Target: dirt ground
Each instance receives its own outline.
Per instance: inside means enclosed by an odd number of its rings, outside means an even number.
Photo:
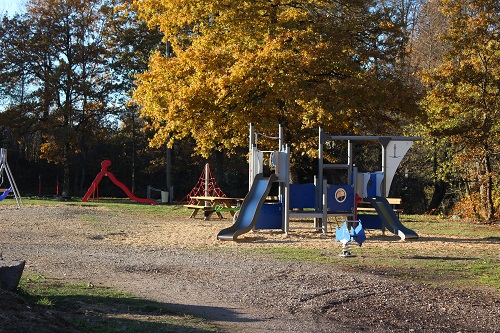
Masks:
[[[500,297],[498,291],[474,286],[457,288],[439,286],[415,278],[395,279],[378,271],[356,272],[335,265],[273,259],[248,250],[277,246],[317,249],[324,256],[339,256],[341,246],[332,239],[333,235],[323,236],[295,225],[287,236],[274,230],[244,234],[238,242],[217,241],[216,234],[233,223],[230,219],[205,221],[201,219],[189,219],[189,211],[179,217],[147,217],[115,211],[99,205],[83,205],[76,203],[46,206],[26,205],[20,210],[9,204],[0,205],[0,252],[7,260],[26,260],[25,274],[43,274],[69,281],[86,281],[93,284],[113,287],[147,299],[163,303],[173,310],[207,318],[227,332],[257,333],[284,332],[500,332]],[[424,254],[439,253],[441,248],[452,249],[458,258],[464,248],[477,247],[477,252],[500,253],[500,242],[478,243],[422,235],[418,241],[406,242],[373,231],[363,246],[378,248],[418,249]],[[14,294],[4,294],[0,299],[0,332],[9,332],[1,325],[13,312],[20,318],[34,321],[46,329],[39,332],[70,332],[74,330],[59,315],[48,312],[36,312]],[[359,257],[345,260],[363,260]]]

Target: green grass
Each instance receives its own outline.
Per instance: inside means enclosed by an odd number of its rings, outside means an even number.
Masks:
[[[142,332],[146,333],[161,332],[199,333],[218,332],[218,328],[205,320],[188,315],[176,314],[170,311],[167,304],[141,299],[127,293],[102,286],[95,286],[84,283],[66,283],[61,280],[41,275],[31,275],[22,277],[19,287],[21,296],[40,307],[63,312],[66,319],[85,332],[94,333],[129,332]]]
[[[403,279],[417,279],[430,283],[436,283],[454,286],[466,286],[491,287],[500,292],[500,260],[497,251],[487,252],[480,244],[497,244],[500,249],[500,235],[498,226],[471,222],[467,221],[446,219],[430,216],[403,216],[402,221],[404,225],[424,235],[432,235],[422,237],[414,242],[432,241],[428,247],[399,247],[397,243],[384,248],[383,244],[386,240],[381,240],[382,246],[373,247],[365,245],[361,247],[353,246],[350,251],[357,257],[351,258],[340,257],[341,245],[332,241],[332,249],[324,250],[282,247],[251,249],[250,251],[284,260],[316,262],[334,266],[339,265],[347,269],[362,272],[371,272]],[[446,244],[464,244],[457,253],[457,248]],[[388,239],[387,244],[400,241]],[[475,247],[469,247],[467,243],[476,243]],[[433,244],[439,245],[439,249],[433,248]],[[371,242],[369,237],[365,244]]]
[[[455,220],[448,218],[444,218],[436,216],[420,215],[402,215],[401,218],[403,224],[411,229],[415,229],[422,233],[432,235],[453,236],[462,238],[466,241],[468,237],[475,238],[484,238],[495,237],[500,238],[499,232],[499,228],[492,228],[489,224],[475,223],[464,220]]]
[[[116,211],[125,216],[135,215],[145,217],[165,217],[186,216],[186,211],[182,206],[170,205],[153,205],[137,203],[128,199],[119,199],[117,203],[114,199],[103,199],[99,202],[93,202],[81,203],[84,205],[89,206],[96,205],[109,208],[111,210]]]
[[[409,253],[403,250],[352,248],[352,253],[357,257],[349,258],[340,257],[340,247],[330,250],[319,251],[312,249],[291,248],[275,247],[276,248],[254,249],[249,251],[283,260],[315,262],[335,266],[341,266],[347,269],[362,272],[369,272],[391,276],[403,279],[418,279],[430,283],[437,283],[451,285],[467,285],[491,287],[500,292],[500,260],[492,258],[455,258],[452,253],[444,253],[439,256],[421,256],[417,253]]]
[[[22,198],[23,204],[27,206],[34,205],[56,205],[61,204],[92,207],[93,206],[105,207],[115,212],[124,216],[131,216],[129,215],[148,217],[165,217],[186,216],[186,212],[182,206],[160,204],[156,205],[137,203],[130,199],[126,198],[100,198],[99,201],[95,200],[95,201],[82,202],[80,198],[73,198],[68,201],[59,201],[54,198],[48,199],[28,198]]]

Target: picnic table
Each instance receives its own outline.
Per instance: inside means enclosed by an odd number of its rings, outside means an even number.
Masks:
[[[195,218],[199,211],[204,210],[205,220],[209,219],[213,213],[216,213],[219,218],[223,218],[221,212],[225,211],[229,211],[232,217],[234,215],[236,210],[238,209],[237,206],[238,198],[217,197],[213,196],[193,196],[189,198],[195,201],[195,203],[186,205],[183,207],[190,209],[194,209],[190,217],[191,218]]]

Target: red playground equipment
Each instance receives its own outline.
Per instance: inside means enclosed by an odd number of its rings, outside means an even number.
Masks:
[[[151,199],[141,198],[137,197],[131,192],[127,186],[122,183],[115,177],[113,173],[112,173],[107,170],[112,164],[110,160],[104,160],[101,164],[101,171],[97,175],[95,179],[92,183],[84,197],[83,196],[82,202],[87,202],[90,196],[94,196],[96,193],[99,199],[98,192],[98,186],[102,178],[105,176],[109,177],[112,182],[123,190],[127,195],[131,199],[137,202],[148,203],[154,205],[156,204],[156,201]]]
[[[184,202],[188,204],[195,204],[196,200],[191,199],[191,197],[196,196],[205,196],[222,197],[226,197],[226,194],[217,186],[215,177],[212,172],[208,163],[206,163],[197,183],[190,193],[185,196],[182,200],[178,202],[178,205]]]

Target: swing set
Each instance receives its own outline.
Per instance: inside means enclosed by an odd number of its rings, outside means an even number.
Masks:
[[[21,207],[22,201],[18,189],[11,171],[9,166],[7,162],[7,150],[3,148],[0,148],[0,186],[2,186],[4,181],[4,173],[6,174],[9,185],[8,189],[4,189],[2,194],[0,194],[0,201],[4,200],[12,191],[14,195],[19,209]]]

